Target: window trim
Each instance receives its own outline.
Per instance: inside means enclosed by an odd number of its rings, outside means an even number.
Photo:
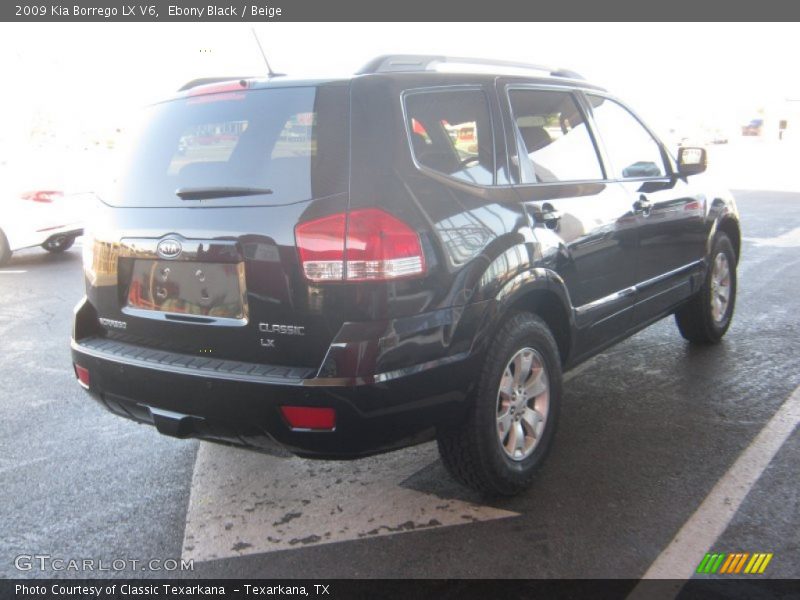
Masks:
[[[497,187],[497,171],[498,165],[496,145],[497,141],[492,104],[484,86],[479,84],[458,84],[452,85],[428,86],[404,89],[400,95],[400,101],[406,138],[406,144],[413,163],[417,170],[427,175],[444,178],[449,182],[454,182],[475,188],[484,189]],[[484,184],[473,182],[458,178],[419,163],[414,152],[411,136],[411,125],[405,100],[410,96],[418,94],[431,93],[451,92],[452,91],[478,91],[483,95],[488,116],[491,135],[490,143],[492,152],[492,184]]]
[[[607,162],[609,167],[613,167],[613,161],[609,155],[600,130],[594,115],[593,107],[589,98],[591,96],[597,96],[613,102],[628,113],[645,131],[655,143],[660,152],[665,174],[657,176],[645,176],[632,178],[614,177],[608,181],[624,182],[667,181],[676,177],[674,165],[663,142],[635,111],[619,98],[606,92],[592,91],[582,91],[584,103],[584,109],[589,114],[592,127],[595,131],[598,143],[602,148],[604,158]]]
[[[515,84],[505,84],[504,89],[505,100],[511,121],[510,125],[512,129],[517,160],[521,158],[522,152],[519,143],[521,133],[518,128],[510,96],[510,92],[515,90],[528,91],[557,92],[564,93],[570,96],[575,106],[582,116],[600,169],[601,177],[592,179],[570,179],[551,182],[520,182],[516,184],[525,186],[536,185],[567,185],[589,183],[601,183],[609,181],[607,168],[604,160],[605,156],[601,149],[596,136],[591,117],[587,112],[586,108],[579,94],[580,89],[566,86],[552,86],[533,84]]]

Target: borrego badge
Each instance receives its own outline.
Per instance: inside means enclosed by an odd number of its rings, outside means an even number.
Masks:
[[[126,322],[107,318],[101,317],[97,319],[101,325],[111,328],[122,329],[126,329],[127,325]]]
[[[177,240],[170,237],[159,242],[157,246],[157,253],[159,257],[166,259],[174,259],[181,255],[182,249],[182,244]]]

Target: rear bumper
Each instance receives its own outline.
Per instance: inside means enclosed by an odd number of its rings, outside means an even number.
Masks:
[[[54,230],[47,230],[39,233],[46,234],[46,240],[42,243],[59,238],[70,237],[78,237],[84,235],[84,230],[82,226],[73,224],[58,228]]]
[[[214,360],[150,349],[96,337],[71,342],[73,362],[88,369],[90,374],[89,394],[111,412],[156,427],[161,433],[178,437],[191,437],[237,445],[272,453],[290,452],[301,456],[324,458],[353,458],[387,451],[430,439],[438,423],[461,418],[475,359],[462,355],[431,362],[384,380],[349,380],[315,377],[313,370]],[[336,412],[336,425],[333,431],[293,430],[283,417],[280,406],[332,407]]]
[[[7,235],[10,247],[14,251],[40,246],[53,239],[65,237],[77,237],[83,235],[84,231],[83,226],[79,224],[70,224],[34,232],[8,231]]]

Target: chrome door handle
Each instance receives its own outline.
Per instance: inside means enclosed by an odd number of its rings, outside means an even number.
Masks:
[[[560,211],[554,209],[548,211],[542,212],[540,217],[543,223],[547,225],[555,225],[557,221],[561,219],[562,215]]]
[[[649,216],[652,208],[652,204],[647,198],[644,194],[641,194],[638,199],[633,205],[634,212],[643,216]]]

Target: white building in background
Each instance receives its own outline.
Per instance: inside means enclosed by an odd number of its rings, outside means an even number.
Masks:
[[[794,98],[787,98],[783,107],[778,116],[778,138],[800,142],[800,95]]]
[[[800,93],[798,95],[768,104],[759,115],[753,117],[763,119],[763,124],[761,132],[761,138],[768,141],[787,141],[800,142]]]

